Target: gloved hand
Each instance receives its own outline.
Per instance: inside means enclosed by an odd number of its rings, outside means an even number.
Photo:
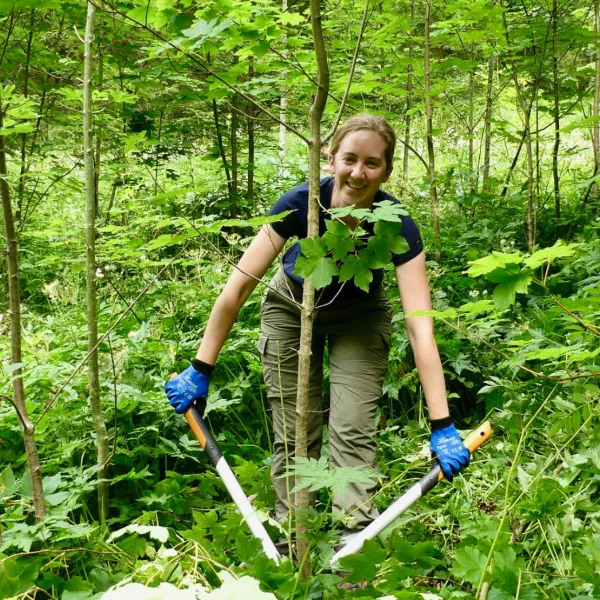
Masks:
[[[454,425],[448,417],[447,419],[431,420],[432,428],[430,448],[433,455],[437,457],[445,477],[448,481],[452,482],[454,475],[470,464],[470,452],[465,446],[461,438]]]
[[[182,414],[198,400],[204,400],[207,395],[209,382],[214,366],[195,359],[194,359],[191,366],[165,384],[165,392],[170,403],[178,414]]]

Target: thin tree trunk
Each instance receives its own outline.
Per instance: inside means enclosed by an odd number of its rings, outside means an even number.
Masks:
[[[489,191],[490,166],[491,158],[491,140],[492,138],[491,123],[493,100],[493,77],[495,62],[494,56],[489,58],[488,65],[488,74],[486,96],[486,110],[484,120],[484,157],[483,180],[483,192]]]
[[[158,139],[156,147],[155,156],[155,164],[154,187],[154,192],[156,196],[158,194],[159,184],[159,173],[160,157],[160,153],[162,134],[162,127],[164,115],[164,108],[161,107],[159,115]]]
[[[320,167],[321,147],[321,121],[329,90],[329,70],[322,27],[320,0],[310,0],[310,11],[314,46],[316,55],[318,88],[310,112],[310,141],[308,225],[308,238],[319,236]],[[314,311],[314,285],[309,277],[304,282],[301,316],[301,329],[299,353],[297,401],[296,405],[296,430],[295,447],[296,457],[307,457],[307,432],[309,380]],[[296,493],[295,502],[297,514],[296,523],[297,552],[303,578],[308,578],[311,572],[310,557],[306,534],[305,514],[308,507],[308,491],[305,489]],[[296,477],[296,484],[300,483],[300,477]]]
[[[594,0],[594,30],[596,43],[598,44],[595,57],[595,82],[594,93],[593,116],[596,120],[593,129],[593,142],[595,166],[594,167],[594,175],[600,174],[600,124],[597,120],[600,114],[600,4],[599,0]],[[592,189],[592,197],[593,201],[597,202],[599,197],[599,187],[597,182],[594,182]]]
[[[248,144],[247,184],[247,191],[246,196],[253,209],[254,206],[254,179],[255,157],[255,129],[254,125],[255,109],[254,105],[250,101],[247,105],[247,111],[248,117],[247,122]],[[252,63],[250,61],[248,75],[250,80],[252,80],[254,76],[254,69]]]
[[[94,187],[95,209],[95,215],[97,215],[99,211],[99,177],[100,171],[101,149],[102,142],[101,133],[101,128],[97,122],[94,128],[95,146],[94,169]],[[103,87],[103,66],[104,62],[101,47],[99,47],[98,54],[98,91],[102,91]]]
[[[428,154],[429,191],[433,222],[433,230],[435,254],[436,261],[439,261],[441,256],[441,245],[439,215],[437,191],[435,179],[436,175],[435,170],[435,160],[432,130],[431,76],[430,69],[430,35],[431,13],[431,0],[426,0],[425,21],[424,58],[425,68],[424,77],[425,97],[426,119],[426,135]]]
[[[406,90],[407,94],[406,103],[405,128],[403,156],[403,170],[405,178],[408,176],[409,157],[409,149],[411,129],[411,116],[409,112],[412,106],[413,78],[413,68],[412,61],[414,57],[414,41],[411,38],[409,48],[409,63],[407,67],[407,83]],[[415,0],[412,0],[411,5],[411,30],[414,25],[415,9]]]
[[[8,271],[8,300],[10,316],[11,338],[11,361],[13,365],[22,364],[20,295],[19,282],[18,240],[14,222],[9,188],[7,180],[7,169],[4,136],[0,136],[0,194],[2,202],[4,226],[6,235]],[[46,512],[39,457],[34,435],[34,426],[29,417],[25,401],[25,396],[21,368],[17,368],[12,372],[13,382],[13,403],[18,416],[21,427],[31,481],[35,515],[38,522],[43,520]],[[0,129],[3,129],[3,105],[0,97]]]
[[[469,98],[468,133],[469,137],[468,158],[469,168],[470,188],[471,194],[478,186],[478,174],[475,173],[474,164],[474,73],[471,69],[469,76]]]
[[[559,53],[557,27],[558,11],[557,0],[553,0],[552,30],[553,36],[553,99],[554,121],[554,141],[552,161],[553,180],[555,203],[555,214],[557,219],[560,219],[561,215],[560,182],[558,166],[558,162],[560,143],[560,122],[559,99],[559,90],[558,69]]]
[[[231,161],[231,178],[230,201],[230,213],[232,217],[236,217],[238,212],[238,145],[237,141],[238,133],[238,114],[237,110],[238,100],[237,95],[234,95],[231,102],[232,111],[231,112],[230,141]]]
[[[21,219],[25,189],[25,180],[27,171],[26,158],[26,150],[27,134],[21,134],[21,146],[20,151],[21,155],[20,170],[17,192],[17,206],[16,219],[19,223]],[[29,29],[29,34],[27,40],[26,52],[24,68],[24,75],[23,96],[28,99],[29,93],[29,77],[33,37],[35,21],[35,9],[31,10]]]
[[[287,131],[285,125],[287,122],[287,88],[282,85],[281,92],[279,114],[280,123],[279,128],[279,140],[278,138],[280,158],[283,158],[286,150],[286,133]],[[282,0],[282,12],[288,12],[288,0]],[[287,35],[284,32],[282,41],[284,48],[287,44]]]
[[[213,114],[219,150],[221,157],[226,176],[228,192],[228,196],[231,197],[232,189],[231,181],[231,177],[228,164],[224,146],[223,141],[219,118],[217,104],[215,98],[212,101]]]
[[[527,157],[527,234],[528,246],[531,251],[535,242],[535,216],[533,204],[534,167],[533,164],[533,152],[531,136],[530,116],[531,111],[526,106],[523,100],[522,105],[525,129],[525,142]]]
[[[92,131],[92,61],[95,8],[92,2],[88,3],[85,40],[83,94],[83,142],[86,188],[86,276],[87,298],[88,350],[90,354],[88,362],[89,398],[93,423],[97,439],[98,493],[98,512],[101,525],[105,527],[109,506],[109,492],[107,478],[109,454],[109,440],[101,409],[97,344],[98,338],[98,313],[96,287],[95,222],[96,215],[94,163]]]
[[[512,162],[506,175],[504,183],[503,188],[500,195],[501,198],[505,197],[510,183],[511,178],[519,158],[526,136],[526,132],[524,131],[522,136],[518,147]]]

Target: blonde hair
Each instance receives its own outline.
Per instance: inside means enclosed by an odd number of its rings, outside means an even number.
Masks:
[[[388,171],[392,168],[394,154],[396,143],[396,135],[393,129],[384,117],[367,114],[358,114],[347,119],[336,131],[332,139],[329,151],[332,155],[335,155],[344,138],[348,135],[357,131],[364,130],[373,131],[379,134],[383,138],[385,146],[384,151],[384,155],[386,163],[386,167]]]

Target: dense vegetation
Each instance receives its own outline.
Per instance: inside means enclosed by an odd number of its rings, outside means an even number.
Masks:
[[[600,22],[598,0],[474,0],[387,0],[361,6],[347,0],[322,2],[331,82],[322,128],[332,128],[348,87],[344,115],[363,110],[386,115],[400,137],[393,176],[385,189],[401,199],[420,226],[426,242],[439,348],[444,363],[453,415],[465,432],[488,416],[495,434],[453,485],[444,483],[356,556],[344,559],[344,574],[326,568],[339,529],[327,512],[332,487],[340,484],[340,474],[315,469],[312,483],[321,490],[309,529],[313,573],[305,580],[291,561],[277,567],[260,553],[186,424],[167,404],[162,388],[169,374],[186,366],[196,349],[213,300],[270,206],[284,190],[306,179],[309,107],[315,91],[316,68],[308,4],[251,0],[220,0],[210,3],[121,0],[90,5],[74,0],[8,0],[0,4],[0,179],[4,217],[0,217],[2,245],[13,250],[0,258],[0,598],[96,599],[115,584],[161,585],[160,598],[181,598],[366,598],[530,600],[600,598],[600,344],[600,221],[598,189],[600,178]],[[268,516],[274,501],[269,475],[271,433],[257,349],[261,292],[249,299],[223,350],[211,384],[207,418],[221,447],[274,537],[285,535]],[[380,407],[378,506],[382,509],[428,470],[428,426],[391,270],[386,284],[396,310],[391,359]],[[22,359],[15,364],[15,279],[9,277],[17,238]],[[95,37],[88,36],[93,111],[85,106],[83,44],[87,14],[95,23]],[[92,361],[90,324],[98,327],[97,376]],[[40,489],[29,469],[33,451],[39,459]],[[84,153],[84,112],[94,125]],[[147,590],[126,588],[129,598],[145,598]],[[89,307],[94,285],[98,316]]]

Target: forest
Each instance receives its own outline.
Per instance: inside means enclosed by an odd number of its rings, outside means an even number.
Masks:
[[[347,598],[422,600],[594,600],[600,591],[600,0],[17,0],[0,1],[0,599],[329,600]],[[328,469],[326,457],[297,470],[296,482],[317,492],[297,555],[277,565],[262,552],[185,419],[169,406],[163,388],[172,373],[187,368],[197,349],[215,299],[277,198],[299,183],[327,176],[327,147],[341,120],[358,112],[382,115],[394,126],[398,139],[392,176],[383,188],[404,203],[423,235],[436,332],[452,417],[463,436],[489,418],[494,432],[452,484],[444,481],[336,569],[328,566],[340,529],[330,510],[332,494],[362,475],[356,469]],[[259,349],[261,298],[266,288],[260,284],[243,308],[221,352],[209,389],[206,423],[273,540],[293,534],[272,518],[275,495],[269,475],[273,451],[272,414],[266,398]],[[383,278],[394,310],[390,360],[377,415],[377,506],[381,512],[430,470],[429,421],[391,267]],[[339,270],[334,246],[316,242],[307,258],[307,287],[321,289]],[[372,264],[364,256],[349,276],[370,281]],[[329,373],[325,366],[322,403],[328,403]]]

